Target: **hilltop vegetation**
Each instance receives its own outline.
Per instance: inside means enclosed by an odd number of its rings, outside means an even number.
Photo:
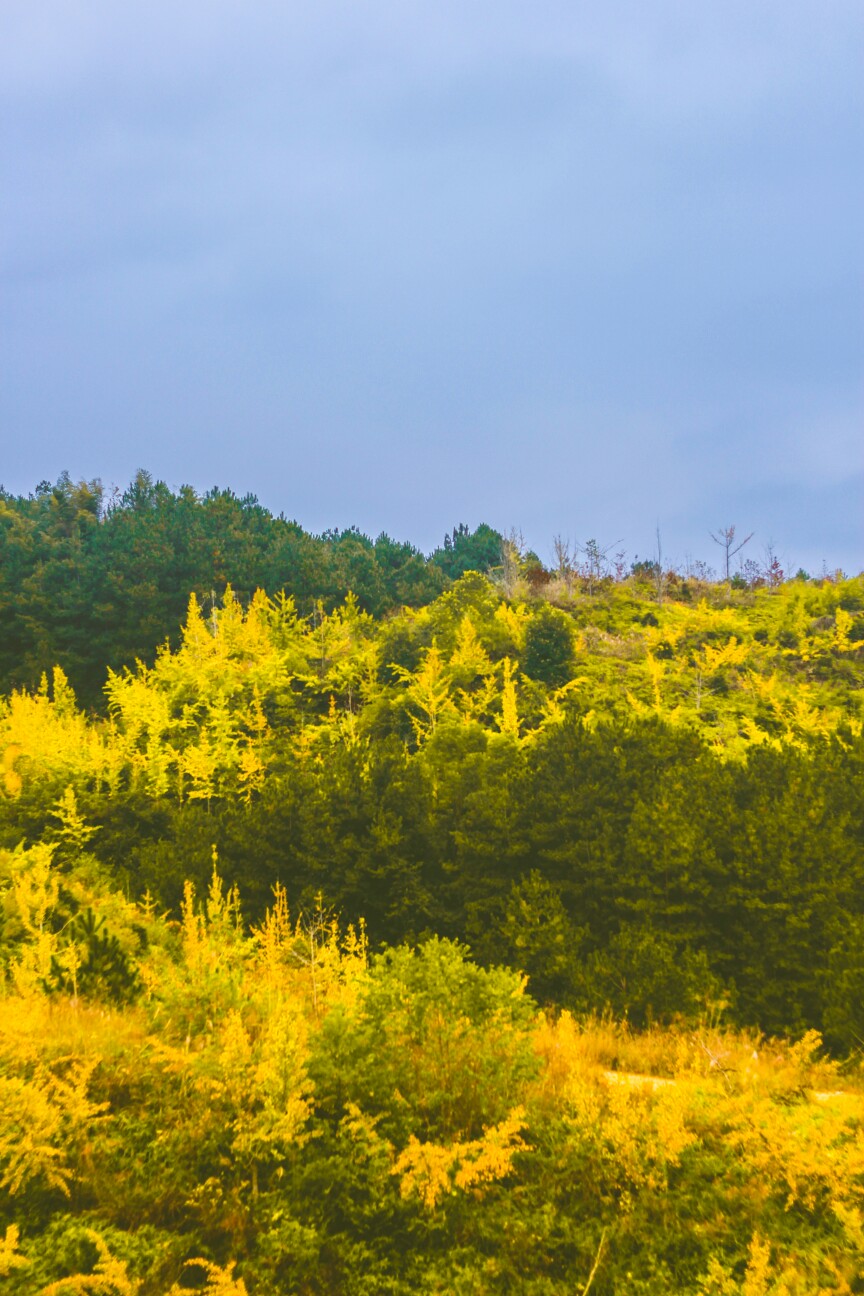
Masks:
[[[509,962],[528,971],[537,996],[572,1008],[625,1011],[633,1018],[698,1011],[707,998],[727,1000],[735,1021],[774,1032],[824,1031],[837,1047],[851,1047],[862,1033],[858,948],[862,919],[862,718],[862,579],[697,597],[658,603],[635,584],[614,585],[561,607],[507,599],[489,578],[467,573],[427,607],[376,620],[353,599],[303,618],[291,599],[256,593],[245,610],[229,589],[205,617],[193,595],[178,649],[159,649],[154,664],[108,673],[105,717],[82,713],[60,668],[35,691],[14,691],[0,706],[5,795],[0,799],[0,844],[49,839],[73,801],[92,829],[89,849],[119,885],[177,911],[184,877],[206,886],[214,843],[229,883],[240,883],[250,917],[261,917],[277,881],[287,886],[291,905],[307,907],[319,893],[351,922],[365,917],[373,942],[415,940],[430,932],[466,940],[483,963]]]
[[[0,691],[37,684],[42,672],[60,664],[87,706],[100,706],[106,666],[134,665],[137,658],[149,662],[165,640],[176,642],[190,592],[209,602],[230,583],[239,598],[247,602],[258,588],[290,594],[305,615],[320,604],[329,610],[352,590],[363,609],[377,616],[403,606],[418,607],[436,598],[450,579],[469,569],[485,570],[497,562],[502,537],[484,525],[472,533],[460,527],[428,561],[412,546],[381,534],[374,542],[354,528],[312,536],[295,522],[273,516],[254,499],[216,488],[200,497],[188,486],[175,493],[142,470],[126,490],[107,495],[99,481],[73,483],[66,473],[53,485],[43,481],[31,497],[14,496],[0,489]]]
[[[785,581],[776,568],[728,583],[667,572],[650,562],[607,571],[598,550],[552,572],[489,528],[456,530],[430,559],[383,537],[373,543],[352,531],[316,538],[227,492],[177,495],[143,477],[106,511],[95,488],[62,481],[27,500],[0,498],[3,698],[0,702],[0,886],[4,991],[0,1006],[0,1221],[0,1290],[168,1293],[177,1284],[223,1293],[531,1292],[684,1292],[704,1296],[856,1292],[864,1258],[864,1153],[859,1057],[864,1037],[864,577]]]

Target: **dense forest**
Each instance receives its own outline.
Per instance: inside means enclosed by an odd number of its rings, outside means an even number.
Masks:
[[[0,690],[37,683],[41,673],[60,663],[80,698],[89,706],[100,706],[106,668],[152,661],[157,648],[167,640],[176,642],[191,591],[207,605],[230,584],[238,598],[247,602],[257,589],[290,594],[303,615],[321,606],[329,611],[352,591],[363,609],[375,616],[432,602],[453,578],[469,570],[488,570],[500,561],[502,535],[488,527],[457,528],[427,562],[416,548],[381,535],[373,542],[354,528],[313,537],[295,522],[275,518],[252,497],[239,498],[229,490],[214,489],[200,498],[189,486],[176,493],[141,470],[126,491],[107,494],[99,481],[73,483],[66,473],[53,486],[43,481],[30,497],[12,496],[0,487]]]
[[[348,530],[317,537],[228,491],[174,493],[142,472],[126,492],[106,500],[98,483],[45,483],[28,499],[0,493],[0,969],[0,1292],[231,1293],[688,1293],[699,1296],[864,1292],[864,576],[786,577],[773,558],[718,580],[703,567],[685,572],[559,543],[554,569],[491,527],[457,527],[428,559],[409,545]]]

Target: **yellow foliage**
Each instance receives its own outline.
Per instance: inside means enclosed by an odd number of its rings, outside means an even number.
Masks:
[[[469,690],[460,688],[457,692],[458,703],[464,723],[482,722],[493,712],[495,703],[499,692],[495,675],[491,673],[483,678],[480,687]]]
[[[809,705],[805,698],[800,696],[795,698],[784,708],[783,717],[787,724],[786,740],[792,745],[800,745],[799,736],[828,738],[837,730],[842,718],[839,712],[828,708],[820,709]]]
[[[406,684],[406,696],[416,711],[411,716],[411,721],[418,739],[423,739],[433,732],[442,718],[448,714],[456,714],[456,709],[450,694],[449,676],[445,669],[443,656],[435,643],[426,652],[423,662],[415,673],[394,664],[392,668]]]
[[[849,651],[853,646],[850,639],[850,633],[853,619],[850,613],[841,607],[837,607],[835,614],[835,622],[832,640],[832,646],[835,651]]]
[[[296,723],[296,742],[323,762],[329,744],[354,744],[359,764],[378,712],[369,724],[358,707],[378,689],[397,719],[406,700],[419,740],[451,716],[514,737],[573,716],[589,729],[627,708],[699,724],[721,760],[739,758],[753,745],[809,744],[838,732],[840,679],[853,671],[788,670],[779,646],[757,647],[740,611],[662,607],[662,626],[623,634],[613,606],[608,620],[617,633],[581,635],[585,673],[554,692],[516,681],[516,658],[530,613],[501,603],[485,649],[473,614],[439,630],[445,651],[433,642],[416,671],[396,671],[397,685],[381,683],[372,624],[352,600],[308,626],[285,600],[272,602],[259,592],[245,614],[230,591],[206,618],[193,598],[180,652],[161,651],[154,666],[110,677],[108,722],[84,718],[61,671],[37,691],[0,701],[1,795],[16,796],[50,772],[55,838],[81,852],[95,831],[78,809],[83,790],[133,786],[154,795],[254,797],[279,760],[285,729]],[[161,1150],[215,1136],[219,1148],[186,1205],[205,1200],[205,1184],[216,1184],[227,1217],[267,1165],[274,1185],[287,1182],[281,1163],[316,1132],[307,1060],[321,1022],[336,1005],[357,1005],[367,977],[367,942],[362,927],[344,932],[328,910],[292,917],[282,886],[258,930],[243,930],[236,890],[226,891],[216,867],[203,905],[187,883],[179,922],[166,923],[115,895],[100,899],[126,954],[135,956],[149,996],[121,1011],[48,996],[44,987],[59,964],[75,988],[84,948],[54,929],[91,894],[97,869],[85,860],[58,880],[50,842],[0,854],[7,979],[0,1001],[0,1186],[29,1219],[26,1190],[68,1193],[75,1179],[104,1172],[106,1138],[89,1139],[108,1109],[93,1099],[95,1068],[102,1096],[120,1074],[124,1092],[146,1094]],[[818,1036],[758,1059],[752,1042],[656,1031],[638,1039],[612,1023],[581,1025],[566,1013],[537,1022],[533,1043],[542,1064],[537,1080],[519,1080],[505,1104],[525,1100],[532,1130],[547,1117],[562,1147],[559,1164],[586,1166],[584,1193],[622,1206],[666,1191],[670,1168],[704,1152],[707,1165],[735,1164],[724,1192],[747,1222],[745,1236],[716,1242],[737,1249],[734,1270],[715,1258],[702,1281],[702,1292],[745,1296],[813,1296],[817,1260],[780,1254],[772,1228],[780,1209],[823,1229],[824,1250],[864,1257],[864,1100],[825,1069],[826,1084],[816,1085]],[[478,1192],[519,1172],[527,1119],[521,1105],[475,1140],[442,1144],[412,1138],[400,1152],[376,1133],[374,1119],[349,1103],[342,1127],[405,1197],[433,1211],[451,1194]],[[786,619],[819,654],[851,650],[852,617],[838,608],[832,636],[814,616],[836,596],[830,590],[822,603],[785,607]],[[433,1060],[438,1091],[459,1080],[473,1046],[467,1018],[449,1020],[445,1009],[433,1027],[443,1046]],[[94,1272],[54,1283],[47,1291],[134,1293],[137,1285],[94,1233],[99,1258]],[[398,812],[382,804],[369,831],[382,856],[404,837]],[[207,1265],[208,1293],[242,1296],[246,1289],[230,1267]],[[25,1263],[12,1226],[0,1242],[0,1277]],[[740,670],[736,689],[705,686],[713,701],[700,716],[702,677]],[[134,928],[139,923],[158,934],[142,954]],[[695,645],[701,632],[721,627],[724,643]],[[760,614],[775,629],[781,614],[764,605]],[[545,1147],[529,1168],[544,1174]],[[823,1282],[835,1263],[819,1256]],[[854,715],[842,733],[862,731]]]
[[[102,1238],[95,1230],[87,1229],[85,1233],[97,1248],[98,1259],[93,1272],[87,1275],[80,1274],[58,1280],[42,1289],[39,1296],[68,1296],[72,1293],[83,1293],[87,1296],[137,1296],[142,1285],[129,1277],[126,1264],[112,1255]]]
[[[566,698],[590,682],[588,676],[578,676],[558,689],[550,693],[545,703],[543,720],[541,724],[541,729],[547,725],[561,723],[565,719],[566,713],[562,704]]]
[[[52,864],[55,846],[47,843],[39,843],[28,849],[19,848],[9,857],[11,866],[11,891],[15,906],[17,918],[26,932],[35,937],[42,931],[48,914],[56,905],[59,893],[59,882]]]
[[[164,795],[170,787],[170,776],[176,764],[177,753],[171,742],[175,734],[179,737],[185,727],[183,719],[173,716],[169,694],[158,688],[155,675],[139,663],[135,675],[128,671],[118,674],[109,670],[105,691],[107,696],[111,721],[109,742],[120,763],[129,769],[134,782],[143,777],[147,790],[154,796]]]
[[[685,636],[686,628],[684,624],[678,624],[668,621],[666,625],[655,627],[648,625],[644,632],[644,641],[650,653],[657,648],[665,646],[675,649]]]
[[[274,889],[274,906],[267,911],[263,923],[252,931],[253,950],[252,973],[254,984],[265,990],[269,1003],[278,1002],[284,994],[310,1001],[311,1015],[317,1018],[336,1003],[353,1004],[367,966],[368,942],[363,923],[357,929],[351,924],[342,932],[336,919],[319,909],[307,919],[300,917],[292,924],[284,888],[278,883]]]
[[[317,660],[317,687],[324,691],[332,691],[346,698],[350,712],[361,696],[368,696],[375,691],[375,676],[378,663],[378,650],[374,640],[374,621],[368,614],[360,610],[356,596],[349,592],[343,605],[327,615],[320,601],[314,617],[314,626],[309,632],[309,645]]]
[[[52,676],[52,699],[45,676],[37,692],[15,691],[0,703],[0,750],[4,751],[4,786],[8,795],[18,795],[29,770],[35,776],[45,769],[77,777],[91,777],[98,782],[111,782],[114,763],[101,731],[76,708],[74,695],[62,670],[55,666]]]
[[[9,966],[13,983],[18,993],[27,996],[41,993],[43,984],[50,973],[52,958],[57,950],[58,941],[47,920],[57,904],[59,895],[59,880],[51,862],[55,846],[45,843],[39,843],[28,849],[17,848],[15,852],[6,855],[11,877],[2,903],[6,914],[18,923],[27,939]]]
[[[181,959],[176,963],[158,945],[138,969],[152,999],[169,1005],[179,1012],[173,1012],[170,1019],[178,1031],[183,1021],[185,1029],[199,1029],[206,1018],[225,1010],[241,996],[251,950],[242,928],[236,887],[224,894],[214,857],[214,870],[207,899],[202,906],[196,904],[194,888],[188,881],[185,885],[179,927]]]
[[[426,1209],[434,1209],[443,1195],[452,1191],[452,1173],[458,1159],[459,1146],[449,1148],[429,1143],[422,1143],[412,1136],[407,1147],[398,1158],[392,1170],[393,1175],[400,1175],[400,1192],[403,1199],[417,1193]]]
[[[234,1261],[223,1267],[198,1257],[186,1261],[186,1266],[202,1267],[207,1274],[207,1283],[205,1287],[195,1289],[203,1296],[248,1296],[247,1289],[242,1279],[233,1277]],[[176,1283],[169,1291],[168,1296],[188,1296],[190,1288]]]
[[[105,1112],[107,1104],[91,1102],[86,1093],[95,1063],[71,1062],[65,1077],[40,1063],[29,1081],[17,1076],[0,1076],[0,1166],[4,1167],[0,1185],[14,1196],[32,1180],[39,1179],[68,1195],[73,1169],[65,1163],[70,1144]]]
[[[762,745],[779,746],[778,740],[771,738],[750,716],[743,716],[740,720],[740,728],[748,743],[755,746]]]
[[[582,1032],[571,1015],[563,1011],[555,1022],[542,1016],[535,1031],[534,1048],[545,1063],[537,1087],[541,1102],[563,1114],[575,1140],[590,1146],[605,1178],[626,1194],[635,1189],[662,1190],[666,1188],[668,1167],[678,1164],[684,1150],[697,1140],[688,1125],[691,1097],[688,1086],[625,1076],[625,1083],[618,1083],[618,1076],[600,1069],[591,1032]]]
[[[81,851],[92,836],[97,832],[99,828],[88,826],[78,810],[76,794],[73,787],[69,784],[63,794],[54,804],[51,816],[59,821],[60,827],[56,831],[59,838],[73,846],[76,850]]]
[[[774,705],[777,701],[779,689],[778,690],[779,680],[775,671],[767,675],[762,675],[750,669],[747,676],[748,685],[760,700],[769,704]]]
[[[728,1103],[728,1139],[738,1148],[763,1192],[782,1196],[788,1208],[798,1202],[811,1211],[821,1203],[844,1206],[860,1204],[857,1183],[864,1174],[864,1131],[859,1122],[860,1112],[854,1116],[841,1104],[800,1102],[791,1106],[778,1104],[769,1097],[753,1093],[747,1102]]]
[[[233,1135],[232,1149],[244,1157],[279,1157],[283,1149],[297,1139],[310,1113],[309,1085],[305,1075],[306,1031],[296,1004],[285,1002],[273,1010],[254,1042],[245,1028],[239,1009],[230,1010],[219,1033],[218,1076],[208,1084],[215,1098],[227,1099]]]
[[[187,793],[189,800],[211,800],[216,790],[216,777],[219,765],[219,755],[217,749],[210,743],[210,736],[206,730],[202,730],[198,743],[187,747],[180,758],[180,769],[181,779],[188,780],[189,786]]]
[[[492,670],[492,662],[480,641],[474,623],[469,616],[465,615],[460,623],[457,633],[456,647],[451,655],[449,664],[451,669],[459,669],[467,674],[485,676]]]
[[[678,1165],[682,1152],[697,1138],[686,1126],[689,1103],[685,1087],[681,1083],[656,1088],[652,1085],[621,1085],[612,1083],[599,1098],[599,1119],[597,1094],[583,1091],[571,1106],[571,1119],[583,1139],[595,1129],[598,1142],[596,1152],[609,1180],[622,1190],[645,1189],[656,1192],[666,1190],[668,1167]]]
[[[433,1210],[444,1195],[470,1188],[481,1190],[483,1186],[501,1180],[512,1172],[514,1155],[527,1147],[520,1135],[525,1126],[525,1112],[521,1106],[512,1110],[504,1121],[485,1129],[481,1138],[467,1142],[456,1142],[448,1146],[420,1141],[412,1135],[407,1146],[395,1161],[391,1173],[400,1176],[400,1195],[406,1199],[416,1194],[427,1209]]]
[[[625,696],[630,706],[638,716],[646,716],[651,714],[651,708],[634,695],[631,691],[627,690]]]
[[[280,1115],[280,1137],[290,1140],[309,1113],[309,1104],[304,1095],[308,1088],[304,1067],[308,1032],[298,1005],[285,1003],[279,1011],[271,1013],[261,1034],[254,1076],[255,1087],[272,1111]]]
[[[654,658],[650,651],[646,658],[646,668],[651,686],[655,710],[660,714],[663,705],[660,686],[665,673],[665,668],[663,662]]]
[[[240,1105],[248,1091],[252,1067],[253,1049],[239,1009],[230,1010],[219,1031],[219,1059],[220,1078],[215,1088],[225,1093],[233,1102]]]
[[[143,779],[150,794],[163,796],[174,783],[192,799],[206,800],[238,789],[247,801],[261,784],[267,764],[268,725],[262,706],[263,697],[289,697],[291,682],[299,676],[310,683],[309,661],[316,651],[308,628],[297,616],[291,600],[270,601],[258,590],[245,613],[228,587],[221,608],[214,608],[207,623],[195,598],[191,597],[181,648],[173,653],[166,647],[159,651],[155,665],[149,670],[139,662],[135,672],[110,673],[106,689],[111,720],[106,739],[116,764]]]
[[[179,650],[162,647],[153,667],[108,674],[109,720],[90,720],[77,710],[73,693],[60,669],[35,694],[15,693],[0,703],[0,794],[17,797],[27,781],[47,771],[112,792],[128,780],[157,797],[175,793],[199,802],[237,794],[248,803],[261,789],[286,726],[296,726],[290,743],[300,754],[320,754],[321,744],[357,743],[363,731],[362,710],[368,701],[393,700],[392,687],[380,681],[378,627],[350,595],[343,606],[327,614],[320,606],[309,622],[299,617],[290,598],[269,599],[258,590],[245,613],[230,589],[206,618],[193,595]],[[811,737],[832,737],[841,721],[827,684],[810,687],[781,667],[775,677],[748,670],[754,660],[768,668],[790,654],[805,662],[815,653],[850,651],[852,616],[842,608],[835,609],[833,635],[813,639],[812,614],[801,591],[772,592],[772,601],[759,604],[758,623],[795,634],[795,648],[755,644],[750,609],[668,603],[658,610],[660,626],[633,623],[623,635],[589,628],[577,635],[577,648],[590,670],[595,716],[619,715],[621,707],[699,725],[720,759],[743,759],[749,746],[766,740],[750,709],[754,696],[774,709],[782,728],[770,741],[801,746]],[[471,611],[454,626],[455,644],[445,655],[433,642],[418,670],[392,669],[421,742],[446,715],[516,733],[509,698],[502,714],[492,680],[498,666],[481,640],[485,628]],[[503,602],[496,607],[490,640],[514,663],[523,648],[530,610]],[[529,735],[562,716],[561,695],[539,702]],[[710,682],[726,668],[748,673],[749,688],[720,693]],[[320,695],[334,697],[334,713],[328,721],[320,716]],[[267,719],[273,706],[281,733],[271,731]],[[720,646],[701,638],[722,634]],[[704,694],[712,694],[711,706],[703,709]]]
[[[796,1272],[794,1266],[784,1268],[783,1274],[777,1275],[771,1262],[772,1252],[771,1244],[758,1233],[754,1233],[749,1244],[746,1269],[741,1284],[737,1281],[728,1267],[715,1258],[710,1261],[707,1274],[700,1284],[697,1296],[794,1296],[828,1296],[828,1289],[821,1289],[817,1292],[807,1285],[812,1280],[812,1276]]]
[[[262,978],[268,990],[275,992],[282,989],[295,931],[291,924],[286,889],[278,882],[274,888],[274,905],[267,909],[263,923],[252,931],[254,946],[254,961],[257,973]]]
[[[6,748],[3,755],[3,772],[5,792],[12,797],[16,797],[20,794],[23,784],[21,777],[14,768],[15,761],[22,752],[21,744],[12,742]]]
[[[257,749],[248,744],[240,749],[237,760],[237,777],[241,792],[242,799],[248,803],[251,799],[254,792],[260,790],[263,784],[266,770],[266,766]]]
[[[5,1235],[0,1241],[0,1278],[7,1277],[13,1269],[26,1267],[29,1261],[18,1251],[19,1229],[17,1225],[11,1224],[6,1227]]]
[[[748,1263],[742,1290],[742,1296],[767,1296],[769,1288],[771,1249],[770,1243],[760,1238],[758,1234],[754,1234],[750,1244]]]
[[[716,648],[709,643],[704,643],[695,658],[698,668],[708,674],[712,674],[721,669],[740,666],[746,661],[752,649],[748,643],[740,643],[734,634],[726,643]]]
[[[520,654],[524,649],[527,626],[531,618],[531,614],[524,605],[514,605],[507,602],[501,602],[495,610],[495,619],[502,624],[510,638],[515,651]]]
[[[590,1036],[581,1030],[570,1012],[564,1009],[556,1019],[541,1013],[533,1034],[533,1048],[543,1063],[538,1088],[545,1101],[554,1106],[569,1102],[572,1086],[580,1087],[587,1077],[596,1073],[599,1063],[597,1055],[591,1047]]]
[[[503,663],[502,696],[502,711],[500,723],[501,732],[518,738],[519,728],[515,682],[513,676],[513,668],[509,657],[505,657]]]
[[[196,911],[194,885],[188,878],[184,884],[184,898],[181,905],[182,935],[182,945],[185,964],[192,975],[200,974],[204,970],[207,953],[206,924],[204,916]]]
[[[464,1189],[497,1181],[511,1173],[513,1157],[516,1153],[527,1148],[519,1133],[525,1128],[525,1111],[523,1107],[516,1107],[510,1112],[505,1120],[485,1130],[482,1138],[464,1145],[463,1155],[456,1173],[454,1182],[457,1188]]]

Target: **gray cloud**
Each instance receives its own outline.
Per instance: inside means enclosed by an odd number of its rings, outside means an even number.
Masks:
[[[230,484],[315,527],[352,522],[409,536],[428,548],[457,520],[519,525],[539,550],[554,532],[598,532],[646,552],[659,517],[673,547],[703,553],[707,528],[730,519],[850,568],[861,566],[860,466],[864,181],[860,76],[864,18],[858,1],[706,5],[518,3],[246,5],[226,0],[182,4],[7,0],[0,23],[0,78],[3,296],[0,308],[0,479],[22,491],[61,470],[125,481],[141,462],[173,483]]]

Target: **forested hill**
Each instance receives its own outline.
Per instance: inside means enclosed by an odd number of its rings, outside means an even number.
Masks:
[[[785,580],[776,564],[715,582],[641,563],[610,570],[592,543],[551,571],[489,528],[458,528],[432,557],[351,531],[316,538],[228,492],[174,494],[143,476],[117,501],[64,479],[26,499],[0,499],[0,648],[6,691],[0,694],[0,1296],[66,1296],[67,1292],[220,1296],[549,1296],[578,1291],[614,1296],[851,1296],[864,1265],[864,577]]]
[[[85,703],[98,706],[107,668],[153,660],[157,646],[169,639],[177,642],[190,591],[207,601],[229,583],[241,600],[248,601],[257,588],[293,595],[301,612],[310,612],[320,602],[327,611],[352,591],[363,609],[377,616],[401,606],[419,607],[433,600],[453,578],[470,569],[487,570],[500,561],[501,534],[482,524],[473,533],[460,526],[427,561],[415,547],[381,534],[373,541],[353,528],[312,536],[295,522],[273,516],[253,498],[217,488],[200,497],[188,486],[175,493],[142,470],[126,490],[107,498],[99,481],[73,483],[66,473],[53,485],[43,481],[29,497],[0,493],[0,690],[37,684],[42,672],[59,663]]]
[[[557,603],[571,611],[584,594],[597,604],[598,625],[603,623],[605,597],[613,585],[625,586],[648,605],[669,598],[688,604],[707,598],[713,606],[742,606],[741,592],[785,583],[777,561],[746,561],[728,583],[718,579],[699,561],[686,573],[662,570],[653,560],[626,563],[622,552],[613,560],[591,539],[572,553],[558,542],[555,569],[547,570],[536,555],[488,525],[455,527],[430,556],[383,533],[373,540],[352,527],[312,536],[296,522],[274,516],[254,498],[215,488],[201,496],[185,485],[176,493],[141,470],[127,489],[106,495],[100,480],[73,482],[65,472],[54,485],[42,481],[30,496],[14,496],[0,487],[0,692],[37,686],[42,675],[59,664],[83,705],[103,709],[106,670],[152,663],[161,644],[178,646],[189,595],[194,593],[205,610],[212,609],[228,585],[244,607],[259,588],[271,596],[290,595],[301,616],[329,613],[351,593],[361,611],[376,617],[429,605],[466,571],[494,574],[499,588],[509,596]],[[832,600],[812,595],[806,605],[833,607]]]
[[[864,690],[864,579],[789,582],[757,589],[608,581],[585,588],[546,581],[541,594],[517,572],[508,598],[498,579],[468,572],[425,607],[375,618],[351,595],[331,610],[303,615],[291,598],[257,592],[245,608],[230,589],[204,609],[193,593],[178,646],[159,649],[154,664],[108,673],[106,717],[82,712],[63,671],[0,702],[0,742],[5,780],[0,798],[0,845],[38,840],[81,812],[94,830],[89,849],[132,894],[148,891],[176,911],[185,877],[206,885],[215,844],[229,881],[241,883],[250,916],[262,914],[277,880],[304,907],[319,893],[349,919],[366,918],[373,942],[415,939],[428,932],[468,939],[483,960],[523,966],[540,998],[640,1016],[689,1011],[712,995],[725,996],[739,1021],[781,1033],[816,1027],[847,1047],[861,1028],[857,954],[864,925]]]

